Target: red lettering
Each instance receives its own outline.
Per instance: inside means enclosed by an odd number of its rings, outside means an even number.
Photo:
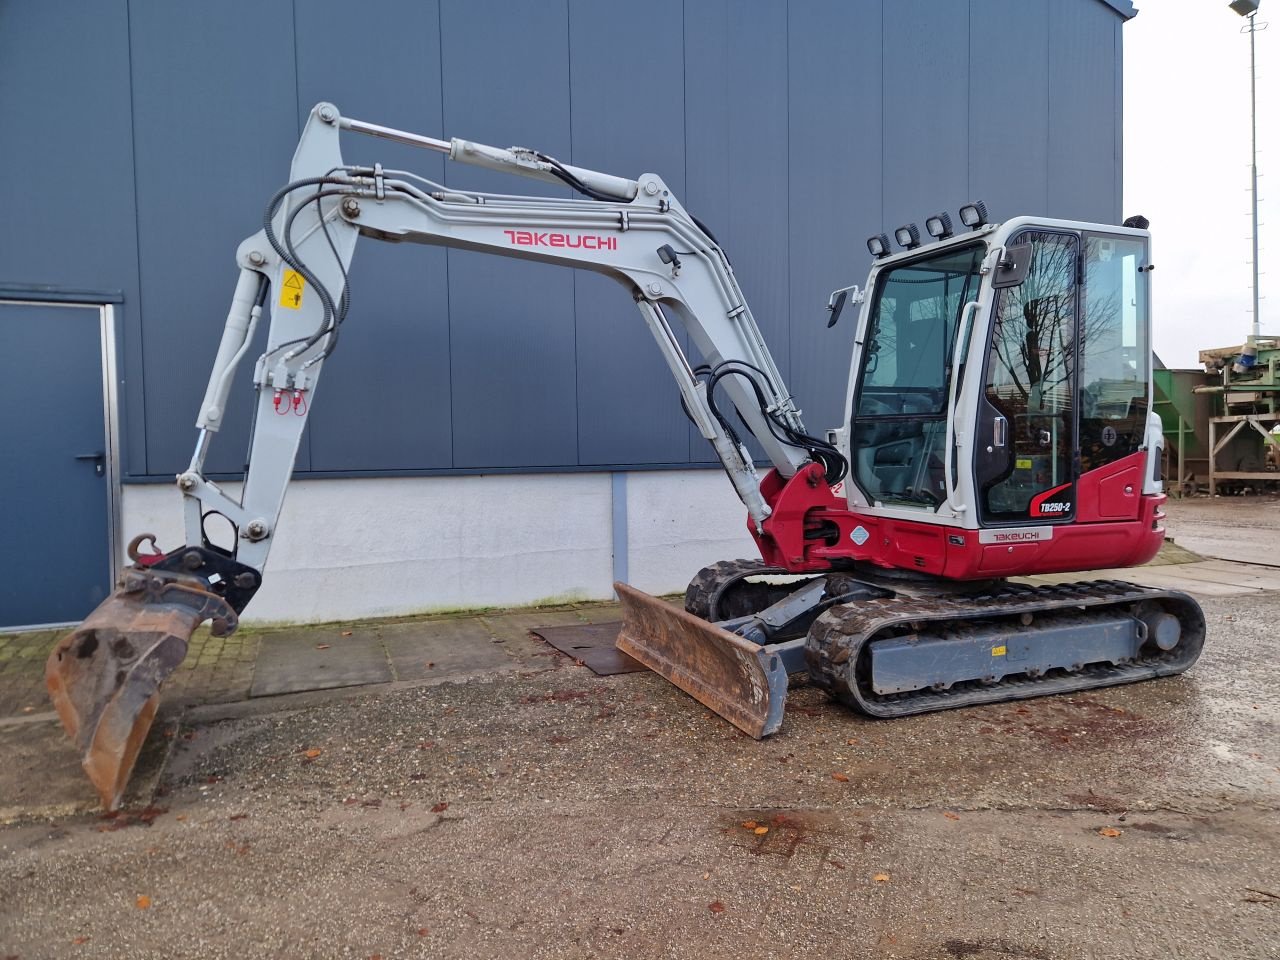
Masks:
[[[598,250],[617,250],[617,238],[586,235],[575,235],[556,233],[504,230],[505,234],[512,245],[527,246],[547,246],[559,248]]]

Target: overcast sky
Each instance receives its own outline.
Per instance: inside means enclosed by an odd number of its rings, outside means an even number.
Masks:
[[[1196,366],[1198,349],[1242,343],[1250,331],[1251,271],[1249,176],[1249,37],[1238,32],[1245,21],[1228,8],[1227,0],[1138,0],[1139,15],[1124,25],[1124,216],[1140,213],[1150,218],[1153,237],[1153,316],[1155,350],[1168,367]],[[1271,20],[1273,26],[1256,34],[1258,89],[1260,277],[1262,334],[1280,336],[1280,182],[1280,34],[1280,0],[1261,0],[1257,23]]]

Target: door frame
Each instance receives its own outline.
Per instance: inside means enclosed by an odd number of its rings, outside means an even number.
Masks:
[[[969,471],[973,485],[974,516],[979,529],[1075,524],[1078,510],[1079,423],[1080,419],[1078,353],[1082,313],[1084,229],[1079,225],[1042,225],[1034,224],[1015,226],[1004,243],[1012,244],[1025,235],[1047,235],[1072,239],[1075,245],[1076,257],[1072,290],[1074,313],[1071,328],[1070,389],[1072,398],[1069,446],[1066,469],[1070,487],[1071,509],[1068,515],[1059,517],[1040,517],[1029,515],[1016,518],[994,518],[987,515],[981,479],[978,475],[979,458],[975,456]],[[1009,288],[995,290],[990,306],[981,370],[978,374],[978,397],[981,402],[984,398],[987,373],[995,346],[999,312],[1005,295]],[[1008,422],[1006,429],[1011,452],[1015,425]],[[982,413],[983,403],[979,402],[976,409]],[[973,450],[978,448],[975,431]],[[1034,495],[1030,503],[1036,503]]]
[[[124,568],[121,517],[121,479],[119,413],[118,407],[117,318],[115,304],[123,301],[120,292],[66,291],[16,288],[6,285],[0,288],[0,306],[24,306],[59,307],[96,312],[100,345],[103,404],[103,440],[105,480],[107,486],[108,572],[110,592]],[[13,633],[62,626],[67,624],[52,623],[30,625],[0,626],[0,633]]]

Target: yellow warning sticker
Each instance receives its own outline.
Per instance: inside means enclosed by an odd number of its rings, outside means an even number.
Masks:
[[[1007,647],[1004,645],[1000,645],[992,648],[991,655],[994,657],[1005,656],[1007,652]]]
[[[301,308],[305,286],[302,275],[296,271],[287,268],[283,273],[281,292],[279,300],[279,305],[286,308],[297,309]]]
[[[1027,458],[1018,458],[1016,461],[1016,469],[1031,469],[1033,464],[1031,459]]]

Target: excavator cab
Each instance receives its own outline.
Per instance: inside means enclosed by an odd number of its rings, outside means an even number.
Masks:
[[[1148,292],[1149,237],[1145,230],[1022,218],[877,261],[855,349],[847,439],[849,507],[896,516],[923,516],[938,524],[974,529],[1138,520],[1145,495],[1156,496],[1162,439],[1151,410]],[[1158,538],[1148,535],[1142,549],[1158,549]]]
[[[1159,495],[1160,434],[1150,404],[1149,236],[1144,229],[1022,218],[879,259],[873,269],[854,351],[847,444],[851,480],[846,486],[850,508],[975,530],[1139,519],[1145,495]]]

